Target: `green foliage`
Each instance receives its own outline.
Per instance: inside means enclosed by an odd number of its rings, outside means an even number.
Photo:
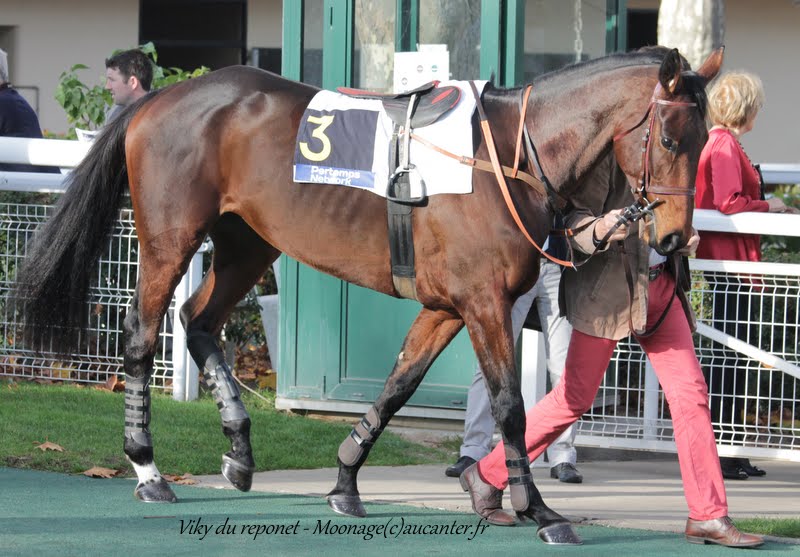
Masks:
[[[762,236],[762,260],[768,262],[785,263],[800,264],[800,237],[778,236]],[[800,185],[778,185],[772,192],[774,196],[783,199],[786,206],[800,208]]]
[[[225,338],[240,348],[244,347],[248,343],[261,345],[266,342],[264,327],[261,317],[261,307],[257,299],[257,295],[278,294],[277,285],[273,270],[271,266],[262,278],[258,281],[256,285],[235,308],[231,314],[225,326]]]
[[[151,41],[147,43],[139,46],[139,49],[151,58],[154,64],[153,85],[153,89],[159,89],[187,79],[198,77],[209,72],[210,68],[202,66],[191,71],[181,70],[183,69],[175,67],[163,68],[157,64],[158,56],[155,47]]]
[[[66,112],[70,128],[67,134],[68,138],[76,138],[75,128],[94,130],[100,128],[105,122],[107,112],[113,102],[110,92],[106,90],[104,84],[105,78],[101,76],[97,84],[90,86],[83,82],[78,75],[78,71],[90,69],[85,64],[75,64],[69,70],[62,73],[59,78],[59,83],[55,92],[55,99]],[[200,76],[210,71],[209,67],[203,66],[191,71],[187,71],[176,67],[164,68],[157,64],[157,53],[152,41],[138,47],[153,60],[154,68],[153,89],[159,89],[184,80]]]
[[[81,64],[75,64],[69,70],[62,73],[59,78],[59,83],[55,92],[55,99],[66,112],[70,128],[68,137],[75,137],[74,127],[78,127],[86,129],[96,129],[103,125],[107,108],[111,106],[112,100],[110,92],[104,89],[102,82],[90,87],[78,77],[77,70],[86,70],[88,66]]]

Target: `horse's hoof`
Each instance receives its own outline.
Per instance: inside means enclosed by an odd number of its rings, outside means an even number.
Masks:
[[[358,495],[352,495],[337,494],[327,496],[327,500],[330,507],[336,513],[348,516],[363,518],[367,516],[366,511]]]
[[[178,501],[176,496],[164,478],[158,478],[158,480],[153,480],[143,484],[138,484],[134,492],[134,496],[141,501],[151,503],[174,503]]]
[[[250,490],[252,485],[253,474],[255,470],[254,466],[245,465],[225,454],[222,458],[222,466],[221,470],[224,477],[237,489],[241,491],[246,492]]]
[[[555,545],[582,545],[583,541],[575,531],[569,522],[561,522],[542,527],[536,532],[541,540],[548,544]]]

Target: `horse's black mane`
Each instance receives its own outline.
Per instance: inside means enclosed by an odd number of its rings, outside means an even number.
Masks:
[[[572,64],[538,76],[534,82],[538,85],[542,85],[563,79],[573,79],[581,76],[586,77],[598,73],[626,67],[646,65],[659,65],[671,49],[661,46],[650,46],[634,51],[623,53],[617,53]],[[693,97],[701,113],[705,118],[707,101],[704,81],[692,70],[687,60],[681,56],[683,66],[682,77],[684,93]],[[519,91],[519,87],[512,90]]]

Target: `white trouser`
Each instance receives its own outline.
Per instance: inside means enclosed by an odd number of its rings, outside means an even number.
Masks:
[[[547,368],[552,386],[558,385],[564,370],[572,329],[567,319],[559,314],[558,297],[561,269],[558,265],[542,257],[539,279],[531,290],[519,298],[512,308],[512,331],[515,341],[519,338],[526,316],[535,300],[544,334]],[[468,393],[463,443],[460,450],[460,455],[479,460],[488,454],[492,447],[492,438],[496,424],[491,412],[490,401],[481,369],[478,364]],[[576,429],[573,424],[547,448],[547,456],[551,467],[563,462],[576,463],[576,453],[574,442]]]

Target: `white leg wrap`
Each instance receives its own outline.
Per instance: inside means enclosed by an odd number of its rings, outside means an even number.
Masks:
[[[156,466],[153,462],[145,465],[139,465],[131,461],[131,463],[137,475],[139,484],[146,484],[149,482],[156,482],[160,480],[161,476]]]

